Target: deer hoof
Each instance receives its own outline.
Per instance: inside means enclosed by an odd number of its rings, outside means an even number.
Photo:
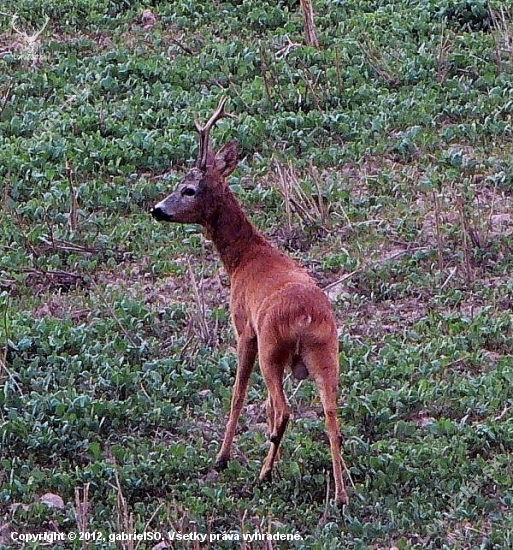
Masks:
[[[222,456],[218,456],[216,459],[216,463],[215,468],[219,471],[226,469],[228,465],[229,459],[229,457]]]
[[[272,480],[272,470],[264,470],[263,468],[259,476],[259,481],[262,482],[271,482]]]
[[[337,507],[341,509],[342,508],[349,503],[349,499],[347,493],[344,491],[335,495],[335,503]]]

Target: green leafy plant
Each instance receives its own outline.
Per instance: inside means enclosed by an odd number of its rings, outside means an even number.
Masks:
[[[0,547],[13,547],[10,533],[137,530],[230,533],[299,533],[303,539],[286,548],[507,548],[512,546],[511,426],[513,331],[512,237],[511,12],[499,1],[362,2],[315,1],[314,14],[320,49],[304,45],[304,21],[298,2],[165,2],[13,0],[0,16]],[[211,469],[222,435],[235,368],[234,340],[227,313],[228,279],[210,260],[213,245],[194,227],[154,224],[147,212],[188,170],[198,150],[193,120],[211,110],[225,93],[237,121],[222,121],[213,136],[217,145],[237,138],[242,156],[232,187],[256,224],[308,268],[334,301],[340,331],[341,407],[347,480],[352,482],[351,504],[340,513],[328,507],[326,495],[333,490],[318,398],[310,383],[285,382],[295,416],[273,486],[254,485],[265,445],[265,388],[258,372],[254,375],[230,467],[221,474]],[[292,170],[285,194],[278,193],[271,159]],[[146,28],[141,17],[150,8],[156,23]],[[64,507],[52,507],[44,494],[59,496]],[[105,541],[104,548],[119,548],[121,543]],[[66,547],[87,548],[81,540]]]

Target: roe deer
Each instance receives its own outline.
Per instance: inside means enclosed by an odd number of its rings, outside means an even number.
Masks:
[[[172,222],[201,224],[214,244],[231,280],[230,312],[237,334],[238,365],[226,433],[216,463],[218,468],[224,468],[228,462],[238,419],[246,396],[249,379],[258,354],[260,367],[268,390],[267,411],[271,445],[260,474],[261,481],[269,479],[290,414],[290,408],[283,389],[284,368],[289,367],[299,380],[310,376],[317,384],[324,411],[331,450],[335,485],[335,502],[340,506],[349,502],[342,476],[341,438],[337,414],[337,400],[339,373],[337,330],[333,313],[327,297],[303,268],[270,244],[252,224],[225,180],[235,169],[238,163],[238,147],[236,141],[229,141],[216,154],[209,145],[209,133],[218,120],[229,115],[224,108],[227,98],[223,98],[217,109],[203,128],[196,122],[200,137],[200,149],[196,165],[170,195],[155,206],[151,212],[155,219]]]

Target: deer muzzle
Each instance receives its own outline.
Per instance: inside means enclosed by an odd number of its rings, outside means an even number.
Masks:
[[[173,221],[173,217],[167,213],[161,205],[162,204],[158,204],[153,208],[152,208],[150,212],[154,219],[158,221]]]

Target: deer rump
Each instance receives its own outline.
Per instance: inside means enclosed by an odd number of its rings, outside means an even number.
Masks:
[[[310,351],[321,349],[333,341],[333,337],[336,329],[331,315],[326,315],[326,305],[328,301],[324,293],[314,283],[288,283],[280,289],[274,292],[263,301],[257,311],[255,326],[258,341],[273,345],[273,358],[276,363],[290,369],[295,378],[302,380],[308,378],[316,367],[309,359]]]

